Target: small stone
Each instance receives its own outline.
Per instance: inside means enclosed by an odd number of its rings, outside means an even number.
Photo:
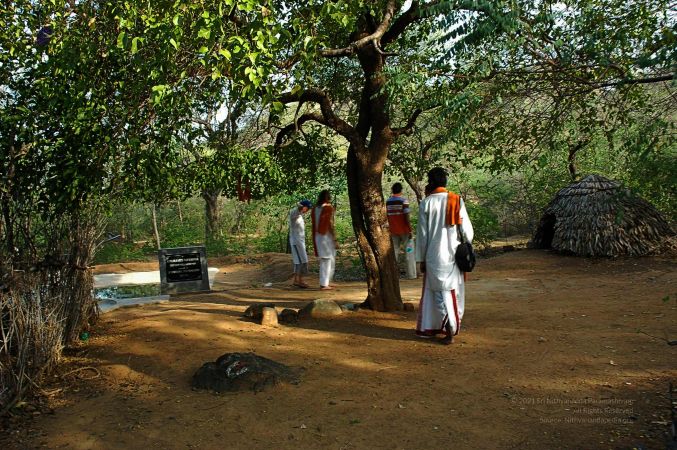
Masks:
[[[278,316],[275,308],[265,307],[262,310],[261,325],[266,326],[278,326]]]
[[[298,322],[298,313],[295,309],[286,308],[281,311],[278,317],[279,321],[286,324],[293,324]]]
[[[301,424],[300,428],[303,429],[307,429],[307,426],[305,424]]]
[[[271,303],[259,303],[248,306],[244,313],[244,317],[256,320],[261,320],[263,313],[263,308],[275,308],[275,304]]]
[[[548,340],[544,337],[540,336],[539,338],[538,336],[538,342],[545,342]]]
[[[609,364],[615,366],[616,364],[612,359],[611,361],[610,359]]]
[[[324,318],[336,316],[342,314],[342,310],[337,303],[328,299],[317,299],[308,304],[299,311],[299,319],[306,318]]]

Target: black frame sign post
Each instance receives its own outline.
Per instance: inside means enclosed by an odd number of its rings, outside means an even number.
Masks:
[[[210,291],[207,266],[206,249],[203,245],[194,247],[187,247],[160,249],[158,253],[161,281],[161,294],[174,294],[186,292],[199,292]]]

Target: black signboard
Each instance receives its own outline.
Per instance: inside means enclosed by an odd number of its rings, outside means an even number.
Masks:
[[[194,246],[190,247],[170,248],[158,250],[158,257],[160,269],[161,283],[161,292],[164,294],[176,294],[190,292],[205,292],[210,290],[206,251],[205,246]]]
[[[194,281],[198,281],[202,280],[202,270],[200,254],[198,253],[186,253],[184,254],[178,254],[166,255],[165,258],[167,282],[172,283],[177,282]]]

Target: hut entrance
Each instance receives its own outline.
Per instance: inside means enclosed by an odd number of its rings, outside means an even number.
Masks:
[[[539,248],[551,248],[554,235],[554,230],[556,222],[556,218],[554,214],[545,214],[542,218],[541,225],[539,230],[540,234],[539,238]]]

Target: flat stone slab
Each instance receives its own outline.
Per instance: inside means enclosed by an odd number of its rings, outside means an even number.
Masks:
[[[259,392],[267,388],[276,386],[281,383],[300,384],[301,369],[296,369],[252,353],[226,353],[213,362],[206,363],[193,375],[192,386],[197,389],[206,389],[218,392],[228,392],[249,390]]]

